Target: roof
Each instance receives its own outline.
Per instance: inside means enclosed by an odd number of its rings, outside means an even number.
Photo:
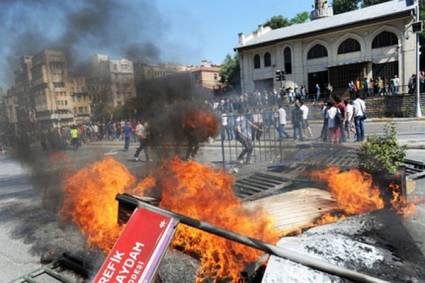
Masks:
[[[203,72],[218,72],[220,71],[220,67],[217,67],[213,66],[209,67],[199,66],[201,67],[192,68],[194,69],[190,69],[187,71],[194,72],[201,71],[201,72],[205,71]]]
[[[259,36],[255,36],[247,41],[243,44],[239,44],[235,49],[243,48],[269,42],[300,36],[306,34],[312,33],[358,23],[363,21],[376,19],[401,13],[414,9],[415,5],[407,5],[406,0],[394,0],[348,12],[303,23],[290,26],[269,31]]]

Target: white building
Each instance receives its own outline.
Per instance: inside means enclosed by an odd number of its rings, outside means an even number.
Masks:
[[[260,26],[258,30],[250,34],[239,34],[239,45],[235,48],[239,54],[241,70],[241,80],[242,90],[247,92],[265,88],[270,89],[280,89],[280,82],[276,82],[275,75],[276,70],[284,70],[286,74],[283,86],[288,87],[307,86],[310,92],[314,92],[316,83],[320,84],[323,89],[330,81],[335,90],[346,90],[349,80],[368,78],[385,77],[389,79],[395,75],[400,76],[400,85],[407,85],[410,77],[415,72],[416,60],[415,54],[416,42],[416,36],[412,32],[411,24],[415,18],[415,6],[412,0],[395,0],[338,15],[332,15],[332,11],[324,0],[316,0],[316,8],[312,13],[312,21],[283,28],[272,30],[268,27]]]

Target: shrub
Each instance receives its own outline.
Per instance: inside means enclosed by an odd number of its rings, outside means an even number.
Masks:
[[[389,174],[393,175],[399,169],[405,157],[406,146],[400,146],[397,141],[397,132],[395,123],[391,122],[385,125],[384,130],[384,136],[379,136],[375,135],[368,138],[366,142],[361,145],[358,153],[360,169],[368,172],[372,174]]]

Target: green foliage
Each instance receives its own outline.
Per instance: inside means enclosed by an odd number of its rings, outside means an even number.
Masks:
[[[310,14],[308,12],[304,11],[304,12],[299,13],[294,17],[290,20],[290,24],[300,24],[305,22],[309,20]]]
[[[359,168],[373,174],[394,174],[402,164],[405,157],[406,146],[400,146],[397,141],[397,132],[395,124],[392,122],[385,125],[384,130],[384,136],[373,136],[368,138],[366,142],[361,145],[358,155],[359,159]]]
[[[357,9],[360,2],[360,0],[333,0],[333,3],[332,3],[334,14],[338,14],[350,11],[355,10]]]
[[[229,86],[236,87],[240,85],[240,68],[238,56],[236,53],[233,57],[229,54],[228,54],[225,59],[222,65],[221,66],[220,74],[221,80],[221,82],[226,84]]]
[[[286,27],[294,24],[298,24],[303,23],[309,20],[309,13],[305,11],[306,12],[301,12],[299,13],[291,19],[286,18],[281,15],[271,17],[270,19],[263,24],[263,26],[268,26],[273,29],[276,29]]]
[[[263,26],[268,26],[273,29],[276,29],[289,26],[290,25],[290,21],[282,16],[283,15],[277,15],[279,16],[274,16],[264,23]]]

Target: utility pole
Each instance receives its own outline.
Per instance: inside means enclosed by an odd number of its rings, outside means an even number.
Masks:
[[[416,23],[420,23],[420,30],[416,32],[416,98],[417,102],[416,109],[416,117],[422,117],[421,105],[420,96],[420,42],[420,33],[422,30],[422,24],[420,21],[420,10],[419,3],[420,5],[420,0],[416,0]]]

